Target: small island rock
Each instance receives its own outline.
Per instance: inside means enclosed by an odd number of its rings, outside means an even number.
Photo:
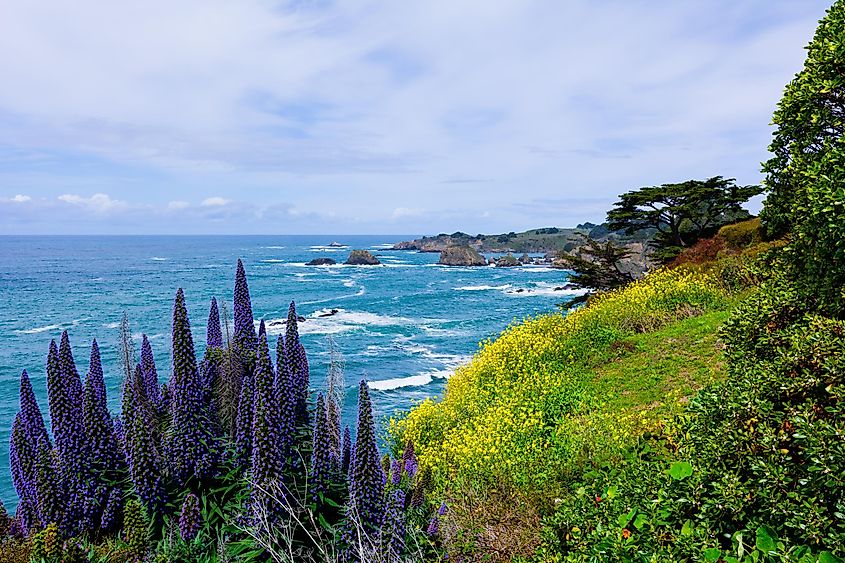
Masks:
[[[521,265],[519,261],[511,254],[501,257],[496,260],[496,267],[513,267]]]
[[[439,264],[453,266],[484,266],[488,264],[485,258],[474,249],[468,246],[451,246],[441,251]]]
[[[366,250],[352,250],[346,262],[349,265],[379,265],[381,264],[377,258],[370,252]]]
[[[316,266],[335,265],[336,261],[331,258],[318,258],[310,261],[305,264],[311,266]]]

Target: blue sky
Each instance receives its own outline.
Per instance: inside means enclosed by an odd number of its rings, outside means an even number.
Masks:
[[[770,118],[785,84],[802,67],[805,46],[831,0],[531,0],[355,1],[152,0],[141,3],[89,1],[0,1],[0,234],[181,233],[376,233],[497,232],[601,220],[619,193],[644,185],[721,175],[756,184],[771,134]]]

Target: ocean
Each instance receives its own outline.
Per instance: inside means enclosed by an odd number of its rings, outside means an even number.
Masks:
[[[478,350],[479,343],[526,317],[554,311],[573,292],[559,289],[567,282],[567,272],[539,266],[466,268],[438,266],[438,254],[389,250],[394,242],[416,238],[412,236],[0,236],[0,498],[10,511],[18,504],[9,473],[8,448],[10,426],[18,407],[18,388],[21,369],[29,372],[43,414],[48,417],[45,365],[49,342],[68,329],[79,373],[84,377],[92,338],[97,338],[102,354],[111,409],[118,412],[121,377],[117,357],[118,326],[125,311],[139,350],[142,333],[150,338],[161,380],[170,376],[170,311],[177,288],[184,288],[198,356],[204,351],[206,321],[211,297],[226,301],[230,316],[236,258],[244,260],[256,320],[265,319],[270,335],[279,333],[291,299],[305,320],[298,325],[310,361],[312,390],[321,389],[329,363],[328,338],[332,338],[345,359],[346,392],[344,422],[353,424],[357,382],[368,380],[378,420],[382,421],[426,398],[441,395],[449,376]],[[351,249],[368,249],[379,257],[382,266],[306,266],[304,262],[324,256],[343,262]]]

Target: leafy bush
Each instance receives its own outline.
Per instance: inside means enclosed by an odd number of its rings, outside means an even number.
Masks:
[[[805,313],[794,288],[784,281],[773,281],[738,308],[723,330],[728,365],[728,379],[701,392],[686,414],[658,435],[645,438],[621,462],[589,464],[546,522],[546,550],[566,560],[608,559],[736,561],[771,556],[778,560],[833,561],[845,555],[845,443],[842,439],[845,391],[845,322]]]

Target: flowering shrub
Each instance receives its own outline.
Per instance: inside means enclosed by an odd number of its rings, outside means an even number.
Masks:
[[[542,491],[586,451],[598,447],[614,448],[614,435],[622,440],[627,429],[640,427],[642,414],[603,410],[602,397],[596,396],[587,367],[593,357],[628,335],[654,329],[670,321],[724,306],[728,296],[709,275],[664,268],[624,288],[592,298],[587,306],[565,315],[550,315],[528,320],[505,331],[497,340],[485,342],[470,364],[459,369],[449,381],[442,401],[425,400],[402,419],[391,422],[391,432],[402,441],[413,440],[421,463],[432,468],[441,481],[458,477],[489,483],[507,481],[526,491]],[[595,437],[604,435],[600,444]]]

